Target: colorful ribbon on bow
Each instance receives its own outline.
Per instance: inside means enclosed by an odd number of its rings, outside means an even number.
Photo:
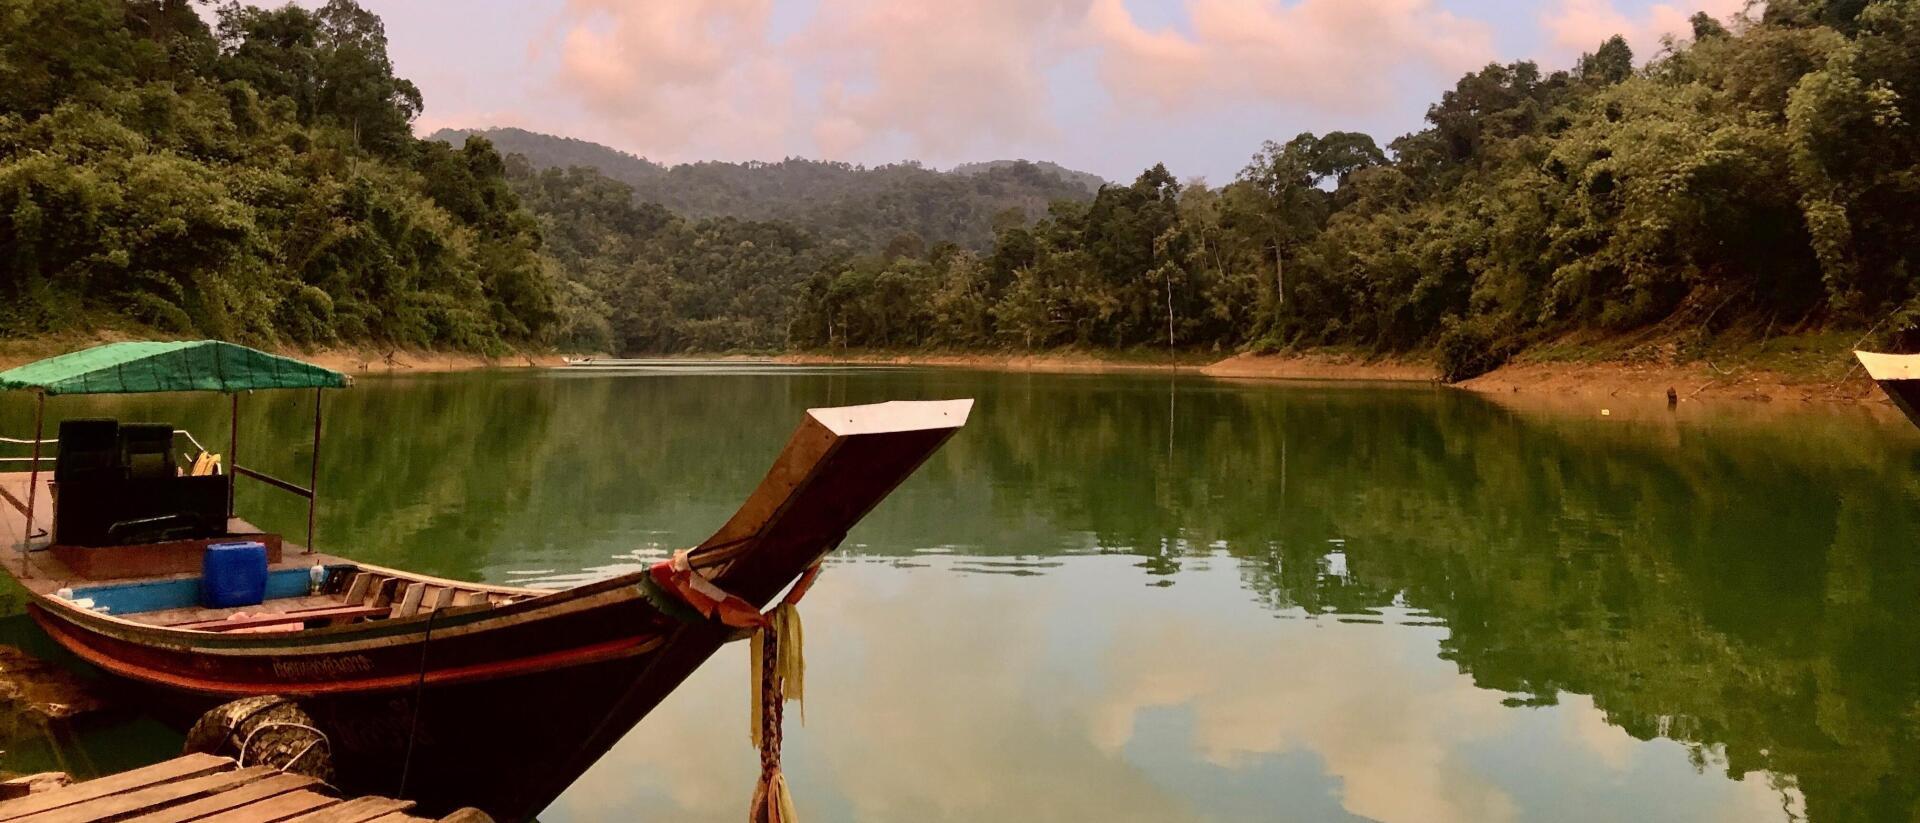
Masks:
[[[789,700],[800,701],[801,721],[805,722],[803,633],[797,605],[822,571],[819,562],[808,568],[773,609],[763,615],[750,603],[719,588],[692,567],[689,552],[683,550],[649,569],[654,582],[670,591],[703,616],[733,628],[753,630],[750,667],[752,704],[750,737],[760,753],[761,772],[750,807],[749,823],[798,823],[793,802],[780,765],[784,703]]]

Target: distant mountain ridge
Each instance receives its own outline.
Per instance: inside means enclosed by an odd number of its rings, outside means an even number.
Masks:
[[[1036,219],[1056,200],[1090,200],[1104,179],[1047,162],[1005,160],[965,164],[945,173],[912,163],[865,167],[844,163],[791,158],[777,162],[703,162],[668,166],[596,143],[513,128],[440,129],[426,139],[460,145],[473,133],[487,137],[502,154],[523,156],[534,169],[588,167],[633,188],[636,198],[693,218],[725,217],[793,223],[830,240],[843,240],[859,248],[879,249],[913,237],[928,245],[946,242],[981,250],[991,245],[996,221],[1005,221],[1014,209],[1022,221]]]
[[[1111,182],[1093,173],[1071,169],[1050,161],[1032,161],[1022,159],[1018,160],[999,160],[958,164],[949,173],[968,176],[1011,167],[1023,163],[1028,163],[1065,180],[1079,183],[1090,193],[1097,193],[1101,186],[1107,185]]]
[[[536,168],[582,166],[595,168],[607,176],[630,184],[664,175],[668,167],[623,151],[589,141],[511,128],[465,129],[442,128],[427,136],[427,140],[444,142],[459,147],[469,135],[478,134],[487,137],[503,155],[517,153],[528,157]]]

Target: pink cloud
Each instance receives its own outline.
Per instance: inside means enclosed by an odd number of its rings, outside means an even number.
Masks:
[[[1748,4],[1746,0],[1695,0],[1680,6],[1663,3],[1654,5],[1638,15],[1628,15],[1615,6],[1613,0],[1561,0],[1550,9],[1541,14],[1541,24],[1551,37],[1556,53],[1553,57],[1564,57],[1590,52],[1613,35],[1624,36],[1641,62],[1655,55],[1662,48],[1661,39],[1667,36],[1686,38],[1691,34],[1690,18],[1695,12],[1703,11],[1723,21],[1742,12]]]
[[[620,134],[622,143],[657,158],[752,156],[773,157],[796,152],[846,158],[883,139],[902,138],[921,156],[949,159],[1050,133],[1045,75],[1054,41],[1083,15],[1085,0],[954,0],[939,7],[882,0],[826,0],[799,34],[777,40],[769,30],[773,0],[679,0],[675,2],[620,3],[613,0],[569,0],[556,31],[560,46],[555,89],[579,102],[599,130]],[[816,90],[803,95],[796,79],[804,74]]]
[[[1121,0],[1094,0],[1086,25],[1101,49],[1101,75],[1117,101],[1144,100],[1164,109],[1211,108],[1238,102],[1289,103],[1337,113],[1367,112],[1394,101],[1396,70],[1408,69],[1453,74],[1479,67],[1495,57],[1490,27],[1481,22],[1462,18],[1438,8],[1435,0],[1303,0],[1289,4],[1268,0],[1185,0],[1192,34],[1142,28]]]
[[[777,38],[769,29],[775,0],[656,0],[644,3],[569,0],[546,39],[559,45],[554,90],[578,103],[591,122],[582,131],[616,134],[623,146],[657,158],[811,155],[848,159],[891,146],[936,163],[999,154],[1011,146],[1043,145],[1061,140],[1049,72],[1064,60],[1086,55],[1098,66],[1098,89],[1123,105],[1143,103],[1152,110],[1213,109],[1248,103],[1281,103],[1344,116],[1378,111],[1395,101],[1400,69],[1454,75],[1494,59],[1489,26],[1450,14],[1428,0],[1181,0],[1192,33],[1146,29],[1119,0],[951,0],[938,4],[889,0],[823,0],[796,34]]]
[[[604,131],[622,136],[621,142],[663,159],[777,156],[786,148],[792,114],[793,71],[769,48],[767,30],[773,0],[690,0],[632,3],[609,0],[569,0],[557,24],[561,44],[554,90],[576,99]]]
[[[823,3],[810,27],[798,39],[795,55],[817,66],[824,81],[816,136],[829,152],[846,152],[887,135],[903,137],[921,154],[950,159],[971,150],[1046,137],[1053,132],[1046,73],[1064,50],[1061,40],[1084,15],[1086,0],[949,0],[938,4],[881,0],[844,0]]]

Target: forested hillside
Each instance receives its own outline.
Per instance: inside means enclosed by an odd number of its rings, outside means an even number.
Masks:
[[[511,183],[538,217],[549,255],[566,275],[561,292],[555,342],[564,348],[587,351],[658,352],[785,348],[792,292],[801,278],[817,270],[832,270],[851,255],[843,245],[823,245],[813,235],[790,224],[741,220],[729,217],[687,219],[657,204],[638,202],[629,186],[584,167],[536,171],[518,154],[508,161]]]
[[[504,153],[524,155],[535,169],[589,167],[632,188],[638,199],[693,218],[723,217],[791,223],[830,241],[844,241],[855,248],[878,251],[898,242],[928,247],[947,242],[982,250],[991,245],[997,227],[1027,220],[1059,199],[1090,199],[1103,180],[1053,164],[1011,161],[971,164],[945,174],[911,163],[870,167],[795,158],[774,162],[705,162],[666,166],[589,142],[509,128],[477,130],[440,130],[429,138],[459,145],[472,133],[485,136]]]
[[[420,92],[393,72],[380,19],[347,0],[316,9],[223,6],[211,27],[183,0],[21,0],[0,15],[0,335],[90,330],[103,323],[272,344],[364,343],[493,351],[534,344],[627,352],[842,347],[1274,349],[1331,345],[1385,352],[1437,352],[1450,377],[1480,373],[1520,350],[1566,337],[1661,333],[1682,355],[1715,339],[1843,328],[1907,349],[1920,341],[1920,0],[1772,0],[1757,19],[1694,18],[1692,35],[1642,63],[1615,37],[1562,72],[1516,62],[1468,74],[1429,109],[1426,128],[1385,144],[1344,131],[1268,144],[1225,186],[1184,183],[1160,165],[1089,197],[1075,173],[1031,163],[988,163],[943,174],[908,164],[867,169],[813,161],[663,167],[589,143],[501,130],[523,160],[476,135],[455,146],[411,136]]]
[[[1455,379],[1493,368],[1513,351],[1572,332],[1615,334],[1661,325],[1688,347],[1720,334],[1764,335],[1823,327],[1857,328],[1895,346],[1920,343],[1920,1],[1772,0],[1758,20],[1693,19],[1693,35],[1638,68],[1624,40],[1614,37],[1567,71],[1544,72],[1531,62],[1495,65],[1465,77],[1428,110],[1428,128],[1381,147],[1367,135],[1339,132],[1267,144],[1236,179],[1224,187],[1183,186],[1164,167],[1149,168],[1132,185],[1105,187],[1091,203],[1059,202],[1039,225],[1005,228],[985,255],[944,247],[921,257],[866,258],[811,276],[797,300],[791,340],[801,346],[1061,346],[1291,347],[1336,344],[1394,352],[1437,348],[1444,369]]]
[[[482,140],[457,148],[413,138],[410,122],[423,103],[415,86],[393,74],[381,20],[348,0],[335,0],[318,9],[221,6],[213,28],[184,0],[25,0],[0,7],[0,298],[0,335],[89,332],[111,323],[269,344],[378,343],[492,352],[544,339],[554,319],[552,264],[540,257],[536,225],[506,185],[503,160]]]

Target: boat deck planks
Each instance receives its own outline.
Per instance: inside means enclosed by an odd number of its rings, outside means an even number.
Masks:
[[[271,616],[277,614],[313,611],[340,607],[344,602],[336,595],[308,595],[298,597],[276,598],[257,606],[230,608],[211,608],[196,606],[140,612],[120,616],[148,624],[176,627],[197,627],[197,624],[225,620],[238,610],[253,615]]]
[[[341,799],[326,791],[318,780],[265,767],[238,768],[231,758],[205,754],[191,754],[168,761],[0,803],[0,820],[9,823],[96,823],[109,820],[136,823],[365,823],[430,823],[429,819],[409,815],[413,802],[374,796]]]

